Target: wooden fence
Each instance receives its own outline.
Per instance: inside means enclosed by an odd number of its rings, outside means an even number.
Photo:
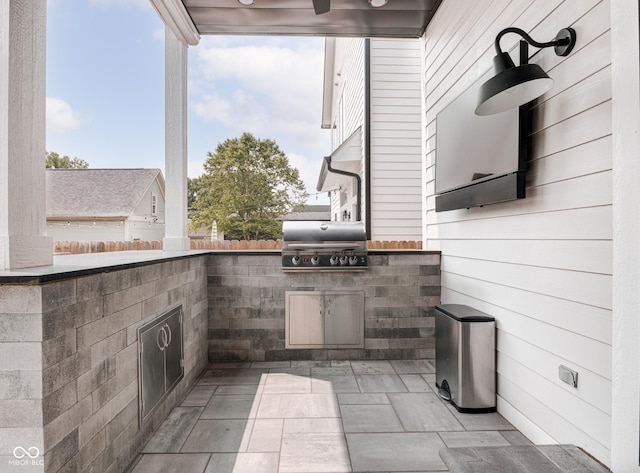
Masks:
[[[108,241],[104,242],[90,241],[55,241],[54,246],[54,252],[71,254],[94,253],[120,251],[162,250],[162,241]],[[191,240],[191,249],[200,250],[281,250],[281,240],[220,240],[216,241],[204,240]],[[422,242],[418,241],[369,241],[368,245],[369,249],[397,249],[418,250],[422,249]]]

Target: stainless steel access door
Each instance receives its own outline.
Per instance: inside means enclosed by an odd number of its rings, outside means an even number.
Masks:
[[[285,348],[364,348],[364,291],[337,291],[286,291],[285,296],[286,314],[285,337]]]
[[[144,422],[158,404],[173,388],[182,378],[184,373],[183,360],[183,342],[181,305],[158,317],[150,322],[138,328],[139,354],[139,367],[140,425]]]

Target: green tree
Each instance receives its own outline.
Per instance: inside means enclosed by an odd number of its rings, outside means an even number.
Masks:
[[[217,222],[218,230],[224,232],[229,239],[258,239],[281,238],[282,225],[278,218],[291,212],[294,207],[302,205],[308,197],[303,183],[300,179],[298,170],[290,165],[287,157],[273,140],[255,138],[251,133],[243,133],[242,137],[226,140],[217,146],[215,153],[207,152],[207,160],[204,165],[205,172],[200,178],[199,189],[196,194],[192,216],[192,229],[196,230],[203,226],[210,227],[213,221]]]
[[[193,211],[195,207],[196,200],[199,190],[201,184],[201,180],[200,176],[195,178],[187,178],[188,190],[188,203],[187,205],[189,218],[192,219],[193,217]]]
[[[72,159],[67,156],[60,157],[58,153],[54,152],[48,152],[46,158],[46,168],[63,169],[85,169],[89,167],[89,164],[85,161],[76,157]]]

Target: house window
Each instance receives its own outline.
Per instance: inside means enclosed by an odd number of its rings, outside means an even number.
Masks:
[[[152,194],[151,197],[151,214],[154,216],[158,215],[157,214],[157,196],[156,194]]]

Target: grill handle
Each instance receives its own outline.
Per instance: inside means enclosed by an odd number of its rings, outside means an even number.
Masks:
[[[357,249],[362,248],[362,245],[357,243],[341,242],[325,242],[321,243],[293,243],[286,245],[286,249],[320,249],[318,250],[327,249]]]

